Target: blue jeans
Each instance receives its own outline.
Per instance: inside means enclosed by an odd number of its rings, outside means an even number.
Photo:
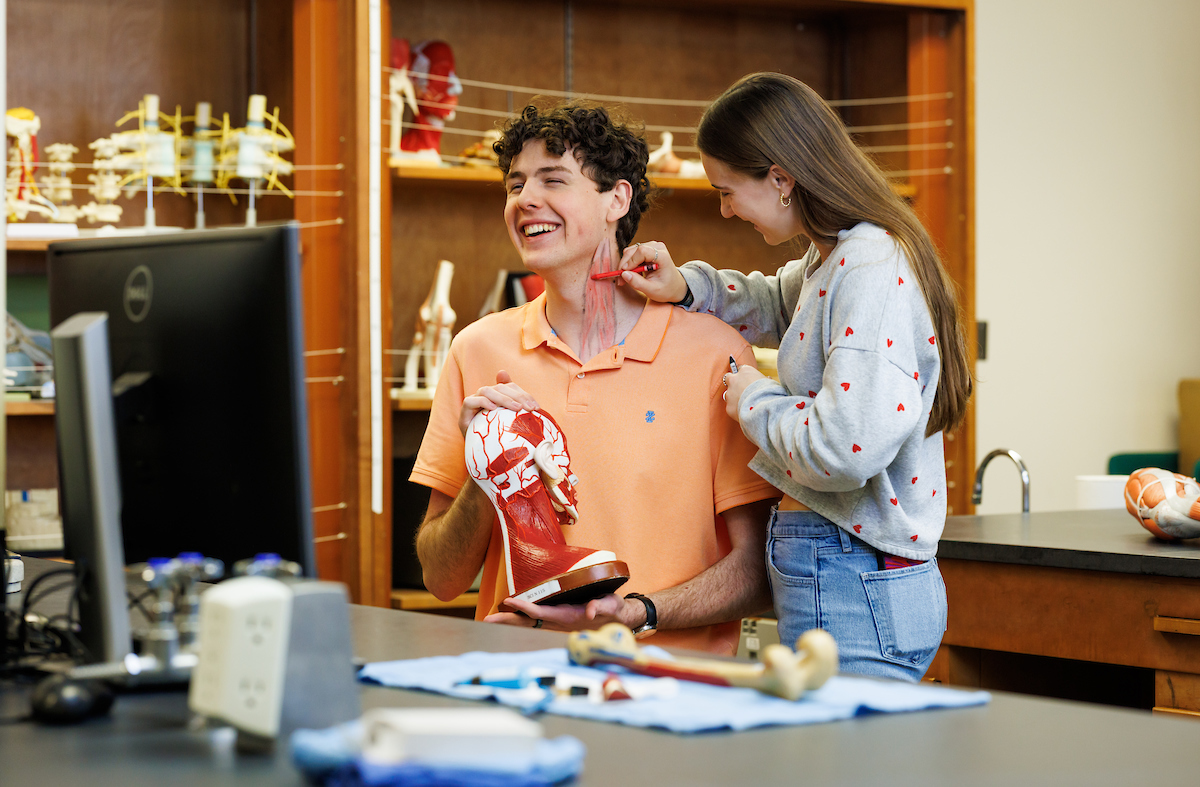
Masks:
[[[839,648],[839,667],[842,672],[917,681],[924,675],[937,650],[946,627],[946,590],[935,559],[910,567],[880,571],[877,550],[813,511],[772,511],[765,556],[782,643],[793,647],[800,633],[819,626],[832,634]]]

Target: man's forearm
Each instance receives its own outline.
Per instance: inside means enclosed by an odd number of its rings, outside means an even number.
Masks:
[[[731,533],[737,532],[740,537],[734,540],[732,551],[721,560],[685,583],[649,594],[656,606],[659,629],[674,629],[708,625],[734,620],[770,609],[772,601],[766,574],[764,555],[766,523],[770,501],[740,507],[725,514]],[[633,599],[634,606],[627,602],[627,606],[637,613],[642,604]],[[644,618],[644,611],[639,618],[639,624]]]
[[[416,538],[417,554],[422,567],[423,579],[428,590],[441,600],[450,600],[469,589],[484,561],[490,540],[494,511],[487,498],[475,483],[467,482],[454,499],[435,491],[431,494],[430,508]]]

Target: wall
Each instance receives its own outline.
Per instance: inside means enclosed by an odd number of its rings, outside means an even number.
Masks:
[[[1200,27],[1200,3],[1181,0],[977,0],[977,316],[989,323],[988,359],[978,363],[977,459],[999,445],[1022,453],[1032,474],[1032,510],[1060,510],[1075,505],[1075,475],[1103,473],[1108,455],[1132,450],[1170,450],[1177,446],[1176,384],[1181,377],[1200,377],[1200,248],[1194,238],[1200,212],[1200,51],[1193,38]],[[1020,511],[1020,490],[1012,463],[999,459],[988,469],[981,514]]]

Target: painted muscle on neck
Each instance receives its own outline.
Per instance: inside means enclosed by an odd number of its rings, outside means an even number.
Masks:
[[[606,272],[613,269],[613,265],[610,252],[610,242],[607,238],[600,243],[593,257],[592,264],[585,282],[582,329],[582,351],[581,360],[585,362],[599,353],[616,343],[616,331],[615,284],[609,281],[593,281],[590,277],[594,273]]]

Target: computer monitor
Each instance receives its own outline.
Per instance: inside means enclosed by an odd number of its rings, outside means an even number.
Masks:
[[[56,416],[64,538],[67,555],[76,565],[79,636],[89,661],[118,662],[132,649],[120,518],[121,507],[107,331],[107,314],[83,311],[58,324],[51,333],[55,360]]]
[[[75,240],[51,244],[48,255],[51,324],[56,325],[81,312],[106,312],[119,464],[122,542],[125,560],[131,563],[193,551],[231,563],[261,552],[275,552],[302,565],[307,576],[315,576],[301,302],[298,224]]]

